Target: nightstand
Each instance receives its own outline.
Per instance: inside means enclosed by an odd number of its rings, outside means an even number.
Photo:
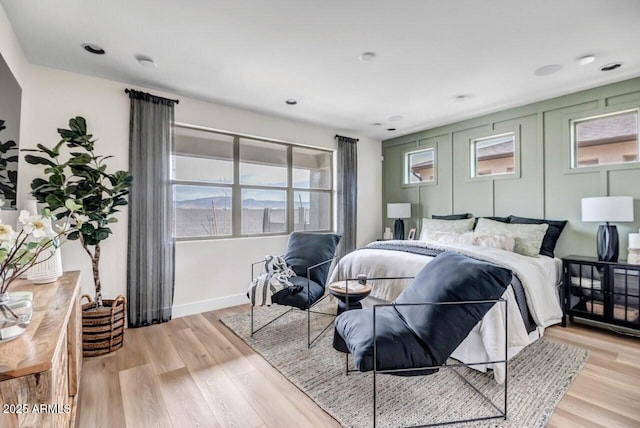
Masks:
[[[563,258],[564,312],[563,325],[566,325],[566,316],[571,322],[575,317],[588,319],[635,329],[640,329],[640,265],[626,263],[626,261],[610,262],[600,261],[596,258],[583,256],[569,256]]]

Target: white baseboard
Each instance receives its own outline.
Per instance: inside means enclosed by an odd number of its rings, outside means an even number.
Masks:
[[[245,294],[235,294],[237,295],[232,295],[208,300],[178,305],[174,305],[172,309],[172,318],[177,318],[200,313],[248,303],[250,302]]]

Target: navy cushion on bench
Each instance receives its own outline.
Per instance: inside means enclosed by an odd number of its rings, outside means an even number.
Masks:
[[[467,336],[494,303],[478,304],[400,306],[376,312],[376,331],[378,354],[378,370],[386,370],[396,368],[412,368],[441,365]],[[421,270],[406,290],[396,299],[396,303],[453,302],[476,300],[497,299],[502,295],[511,281],[512,275],[511,271],[493,264],[476,260],[456,253],[446,252],[439,255]],[[373,340],[373,319],[372,310],[346,311],[335,319],[336,327],[356,361],[356,367],[362,371],[372,370]],[[422,354],[417,353],[416,344],[422,349]]]
[[[314,303],[320,299],[324,294],[325,289],[315,282],[313,281],[307,281],[307,277],[295,276],[288,279],[293,285],[302,287],[302,290],[292,293],[288,287],[272,295],[272,302],[281,305],[295,307],[302,310],[306,310]],[[307,283],[309,283],[309,297],[307,294]]]

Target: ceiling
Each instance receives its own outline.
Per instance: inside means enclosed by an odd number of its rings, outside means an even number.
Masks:
[[[640,75],[640,1],[636,0],[384,0],[55,0],[0,0],[28,58],[32,63],[133,84],[292,119],[306,121],[377,139],[384,139]],[[560,72],[544,76],[534,76],[534,70],[549,64],[561,64]],[[91,55],[80,47],[89,41],[103,47],[107,53],[102,56]],[[154,58],[158,68],[143,68],[135,59],[136,54]],[[600,66],[613,62],[623,62],[622,68],[608,72],[599,71]],[[595,62],[581,66],[574,60],[589,53],[595,55]],[[377,53],[374,61],[359,61],[359,55],[368,51]],[[297,99],[295,106],[285,104],[285,99]],[[464,102],[454,100],[459,94],[467,96]]]

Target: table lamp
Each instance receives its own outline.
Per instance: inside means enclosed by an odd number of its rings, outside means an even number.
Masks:
[[[411,203],[387,203],[387,218],[395,218],[393,239],[400,240],[404,240],[404,223],[402,219],[407,218],[411,218]]]
[[[582,221],[589,222],[606,222],[598,227],[597,236],[597,251],[598,259],[602,261],[615,262],[618,260],[619,250],[619,241],[617,229],[615,225],[610,225],[609,222],[634,222],[633,202],[633,198],[626,196],[611,196],[609,197],[591,197],[582,199]]]

